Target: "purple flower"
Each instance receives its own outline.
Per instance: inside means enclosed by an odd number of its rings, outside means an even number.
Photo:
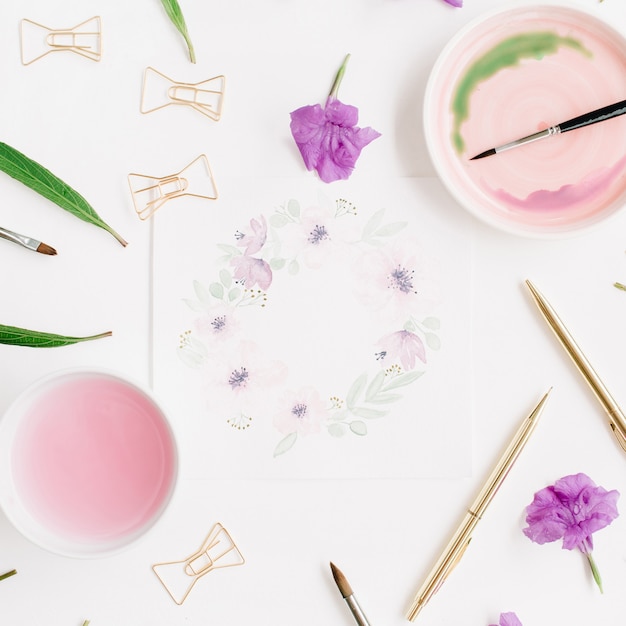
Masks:
[[[581,473],[563,477],[554,484],[535,493],[533,501],[526,509],[527,514],[526,521],[528,525],[522,532],[534,542],[541,544],[563,539],[562,548],[570,550],[577,548],[587,557],[597,584],[602,589],[599,575],[591,554],[593,547],[592,533],[609,525],[618,515],[617,504],[619,493],[615,490],[609,491],[597,486],[586,474]]]
[[[262,214],[258,220],[253,218],[250,221],[251,234],[243,233],[238,233],[237,237],[238,241],[237,245],[241,247],[245,247],[244,255],[252,255],[261,250],[266,241],[267,235],[267,226],[265,218]]]
[[[522,626],[522,624],[514,612],[508,612],[500,614],[499,623],[489,626]]]
[[[423,363],[426,363],[426,355],[424,345],[422,341],[416,334],[406,330],[401,330],[389,334],[380,339],[377,345],[382,349],[378,357],[384,362],[394,361],[399,361],[405,371],[415,369],[416,357],[420,359]]]
[[[350,55],[347,55],[336,77],[324,108],[318,104],[305,106],[291,112],[291,132],[308,170],[316,170],[322,181],[327,183],[348,178],[352,172],[362,149],[381,134],[371,128],[360,128],[356,126],[358,119],[358,108],[344,104],[337,99],[336,95]]]
[[[232,259],[231,264],[235,267],[234,276],[236,280],[240,281],[248,288],[258,285],[262,290],[267,291],[272,281],[272,272],[268,263],[264,260],[245,255]]]

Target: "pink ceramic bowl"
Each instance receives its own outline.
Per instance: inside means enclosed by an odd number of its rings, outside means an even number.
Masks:
[[[603,106],[626,99],[626,38],[590,13],[561,4],[533,6],[519,6],[489,13],[465,26],[445,47],[431,73],[425,94],[424,121],[427,146],[438,175],[458,202],[474,215],[493,226],[515,234],[538,237],[572,235],[586,230],[618,212],[626,203],[626,115],[478,160],[470,160],[477,154]]]

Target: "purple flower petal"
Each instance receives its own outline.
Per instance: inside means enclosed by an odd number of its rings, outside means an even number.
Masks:
[[[446,2],[451,5],[455,7],[459,7],[459,8],[463,6],[463,0],[443,0]]]
[[[264,260],[244,255],[232,259],[231,264],[235,267],[234,276],[235,279],[242,282],[247,288],[251,288],[257,284],[265,292],[270,287],[272,280],[272,272],[268,263]]]
[[[346,105],[334,98],[329,98],[324,109],[319,105],[312,105],[299,108],[291,113],[291,132],[308,170],[316,170],[321,180],[327,183],[348,178],[352,172],[362,149],[381,134],[370,128],[360,128],[356,126],[358,119],[358,110],[355,106]]]
[[[597,487],[589,477],[580,473],[561,478],[552,486],[547,487],[536,493],[532,503],[526,508],[527,514],[526,521],[528,525],[522,532],[534,542],[541,544],[563,538],[563,548],[570,550],[578,548],[585,554],[593,549],[592,534],[608,525],[618,516],[617,505],[619,494],[616,490],[608,492],[601,487]]]

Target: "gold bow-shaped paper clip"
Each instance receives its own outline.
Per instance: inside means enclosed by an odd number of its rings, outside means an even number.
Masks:
[[[148,113],[172,105],[186,105],[215,121],[219,121],[221,117],[222,105],[225,87],[225,77],[221,75],[196,83],[176,82],[153,68],[149,67],[145,69],[142,90],[142,96],[140,108],[142,113]]]
[[[187,558],[177,561],[158,563],[151,567],[176,604],[180,605],[184,602],[199,579],[206,574],[216,569],[236,566],[244,564],[245,560],[229,534],[220,523],[216,523],[213,527],[200,549]]]
[[[156,210],[172,199],[188,196],[205,199],[214,200],[218,197],[215,183],[206,154],[202,154],[195,159],[180,172],[159,178],[140,174],[129,174],[128,178],[135,209],[140,219],[145,220],[152,216]]]
[[[20,31],[21,51],[21,58],[23,65],[28,65],[50,53],[64,51],[72,52],[97,62],[101,60],[101,20],[100,16],[95,16],[71,28],[59,29],[53,29],[28,19],[22,19]]]

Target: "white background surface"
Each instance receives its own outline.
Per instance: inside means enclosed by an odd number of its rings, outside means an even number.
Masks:
[[[402,624],[412,597],[515,428],[550,386],[555,387],[538,429],[482,521],[462,562],[418,619],[423,625],[494,624],[501,611],[516,611],[524,624],[622,624],[626,565],[625,520],[623,516],[596,536],[595,556],[604,578],[604,596],[597,591],[582,555],[563,551],[558,544],[537,547],[522,536],[523,511],[535,491],[567,474],[584,471],[600,485],[626,493],[624,455],[610,435],[604,415],[531,303],[522,281],[530,277],[556,307],[619,402],[625,403],[626,294],[611,287],[614,280],[626,280],[626,213],[605,227],[576,239],[552,242],[517,239],[472,221],[475,253],[472,321],[474,403],[466,411],[475,422],[473,475],[454,481],[232,481],[213,476],[181,482],[172,506],[155,531],[127,553],[104,560],[76,561],[49,554],[29,543],[0,516],[0,571],[17,568],[19,575],[0,583],[2,624],[76,626],[89,618],[93,626],[200,624],[353,624],[353,620],[334,586],[327,563],[332,559],[347,575],[373,625]],[[112,339],[50,351],[0,346],[0,411],[40,375],[69,366],[98,365],[149,383],[151,355],[150,226],[135,217],[125,178],[129,172],[170,172],[205,151],[218,181],[220,176],[298,176],[304,171],[288,131],[288,111],[322,100],[346,51],[353,55],[340,93],[343,101],[360,106],[360,124],[374,126],[383,136],[365,149],[352,182],[381,175],[434,176],[421,131],[421,101],[430,67],[450,36],[473,17],[503,4],[495,0],[467,0],[463,9],[453,9],[440,0],[279,0],[181,3],[199,59],[195,67],[157,0],[121,2],[23,0],[0,8],[1,139],[42,163],[79,190],[130,243],[125,250],[108,234],[77,220],[4,175],[0,181],[0,224],[40,238],[60,250],[54,259],[6,243],[1,246],[2,323],[70,334],[88,334],[113,329]],[[193,83],[223,72],[228,82],[223,120],[198,130],[196,115],[139,114],[141,76],[148,65]],[[248,562],[242,567],[207,574],[182,607],[175,606],[149,569],[152,563],[191,555],[217,520],[230,530]],[[23,68],[19,55],[19,21],[26,17],[53,27],[68,27],[94,15],[103,16],[103,58],[99,65],[74,55],[52,55]],[[626,13],[620,0],[581,0],[581,5],[626,33]],[[460,207],[448,219],[467,223]]]

